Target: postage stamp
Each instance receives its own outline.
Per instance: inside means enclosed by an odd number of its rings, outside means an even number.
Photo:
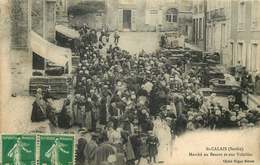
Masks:
[[[39,161],[40,165],[73,165],[74,163],[74,154],[75,156],[74,147],[74,136],[58,135],[40,135],[40,150]]]
[[[36,163],[36,136],[34,135],[2,135],[2,160],[2,164],[5,165],[35,165]]]

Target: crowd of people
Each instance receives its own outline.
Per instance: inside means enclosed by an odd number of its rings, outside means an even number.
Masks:
[[[230,96],[227,107],[220,103],[214,93],[209,97],[205,97],[201,91],[203,76],[198,69],[192,68],[188,70],[184,67],[185,63],[172,64],[165,55],[157,52],[147,54],[144,51],[137,56],[132,55],[128,52],[120,49],[118,45],[120,37],[118,33],[114,33],[114,42],[109,40],[109,34],[104,31],[98,33],[94,30],[84,26],[80,31],[81,36],[76,52],[80,59],[76,73],[75,72],[74,92],[65,99],[62,110],[58,114],[54,114],[42,106],[45,99],[41,90],[38,90],[34,108],[39,109],[42,114],[47,114],[40,120],[48,118],[53,124],[63,128],[69,128],[76,125],[80,127],[80,134],[83,136],[78,140],[77,159],[77,164],[83,164],[98,165],[111,163],[114,164],[139,164],[141,158],[145,158],[149,163],[157,161],[158,149],[161,142],[155,129],[162,122],[167,123],[172,139],[182,134],[186,131],[198,129],[208,129],[239,128],[249,127],[259,124],[260,114],[259,109],[245,109],[241,107],[237,97]],[[91,140],[85,140],[84,135],[91,132]]]

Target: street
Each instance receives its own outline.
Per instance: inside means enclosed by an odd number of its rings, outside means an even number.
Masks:
[[[40,164],[77,165],[220,165],[224,164],[235,165],[259,165],[260,159],[259,139],[260,135],[260,38],[260,3],[256,0],[198,0],[51,0],[2,0],[0,7],[1,20],[0,37],[0,119],[0,165]],[[32,138],[30,145],[28,133]]]
[[[159,43],[160,33],[154,32],[120,32],[119,46],[120,48],[128,51],[132,54],[137,54],[143,50],[146,52],[150,53],[153,52],[159,48]]]

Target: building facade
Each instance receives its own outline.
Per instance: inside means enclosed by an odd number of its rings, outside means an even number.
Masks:
[[[205,25],[204,27],[205,15],[205,0],[194,0],[193,2],[193,6],[192,13],[193,11],[192,24],[192,42],[197,46],[202,49],[204,48],[204,39],[205,35],[204,33]]]
[[[207,0],[207,43],[206,47],[208,52],[217,52],[221,54],[222,59],[222,63],[227,67],[235,66],[239,60],[242,65],[246,67],[249,72],[253,74],[253,78],[259,72],[260,68],[260,57],[258,57],[260,36],[260,15],[259,17],[260,1],[258,0],[252,0],[248,1],[244,0],[229,0],[225,1],[219,0],[215,1]],[[199,35],[198,31],[195,35]],[[192,17],[195,18],[196,14]]]
[[[232,0],[231,17],[231,36],[229,44],[230,64],[231,65],[235,66],[239,60],[244,67],[251,73],[252,73],[253,77],[259,73],[260,69],[260,55],[259,57],[260,48],[259,44],[260,44],[260,0],[253,0],[249,1],[243,0]]]
[[[187,34],[191,32],[191,23],[192,11],[191,13],[192,5],[192,1],[186,0],[183,1],[173,0],[118,0],[118,1],[108,0],[107,3],[107,16],[106,23],[109,24],[111,29],[117,29],[121,31],[171,31],[180,30],[184,33]]]
[[[32,30],[50,42],[55,42],[55,35],[56,15],[56,0],[33,0],[31,3],[31,20],[32,20],[31,24]]]
[[[222,0],[218,0],[214,1],[208,0],[207,3],[207,15],[207,43],[206,50],[209,52],[218,52],[221,56],[221,63],[227,66],[230,65],[229,54],[229,47],[228,42],[231,37],[231,31],[234,29],[231,29],[231,1],[229,0],[224,1]]]
[[[109,30],[114,31],[114,30],[125,31],[176,31],[176,30],[180,31],[185,35],[191,35],[192,29],[192,11],[191,13],[192,5],[192,0],[85,0],[77,3],[91,3],[96,2],[105,4],[104,10],[102,9],[98,11],[94,12],[93,11],[86,14],[79,14],[70,19],[71,24],[79,24],[86,23],[90,26],[97,29],[101,28],[103,26],[108,26]],[[67,3],[76,6],[75,2],[73,3]],[[92,22],[96,22],[96,24],[92,26]]]

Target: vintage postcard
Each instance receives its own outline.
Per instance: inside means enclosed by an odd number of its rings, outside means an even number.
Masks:
[[[260,165],[260,0],[0,0],[0,164],[7,165],[179,165]]]

